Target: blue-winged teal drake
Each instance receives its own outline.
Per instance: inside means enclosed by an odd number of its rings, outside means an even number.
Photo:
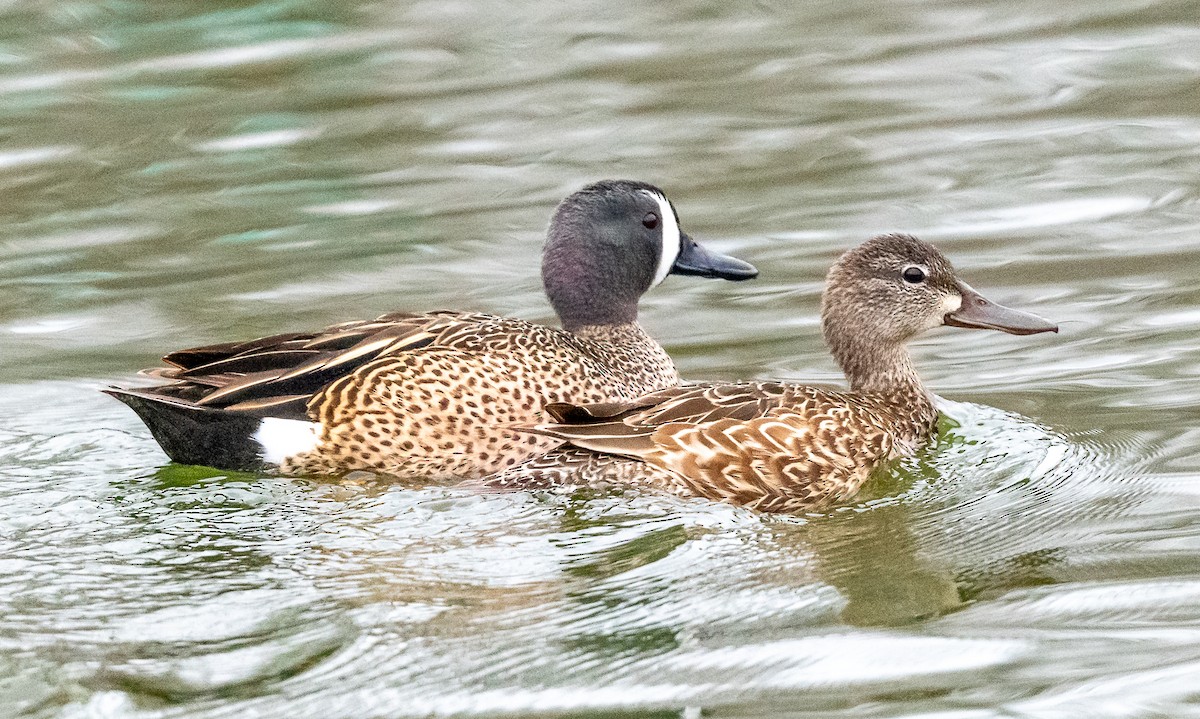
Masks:
[[[906,234],[880,235],[845,253],[829,271],[821,307],[824,340],[849,381],[849,392],[773,382],[707,383],[670,387],[634,401],[588,405],[556,403],[546,407],[557,421],[520,429],[568,442],[566,446],[488,479],[493,486],[535,487],[551,484],[602,482],[630,483],[737,503],[767,511],[789,512],[812,509],[852,496],[875,469],[890,459],[913,453],[933,436],[937,415],[932,394],[925,388],[910,359],[905,343],[919,334],[942,325],[997,330],[1019,335],[1056,331],[1058,327],[1035,315],[993,304],[956,277],[950,262],[934,247]]]
[[[477,477],[501,470],[557,446],[560,440],[534,435],[517,436],[502,429],[507,424],[547,421],[543,402],[621,402],[680,382],[673,361],[636,321],[639,297],[671,273],[742,281],[757,276],[753,265],[706,250],[681,231],[674,208],[660,189],[637,181],[604,181],[589,186],[563,200],[552,217],[543,253],[542,274],[545,290],[563,325],[561,330],[517,319],[453,311],[385,315],[375,320],[343,323],[320,330],[182,350],[163,357],[168,367],[145,372],[171,383],[147,388],[106,390],[135,410],[168,455],[176,462],[295,475],[326,475],[358,470],[422,477]]]

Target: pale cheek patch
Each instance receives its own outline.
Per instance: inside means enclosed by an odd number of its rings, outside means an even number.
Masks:
[[[659,263],[652,286],[661,283],[670,272],[680,252],[681,239],[679,227],[672,207],[666,198],[651,192],[642,190],[659,204],[659,215],[661,219],[661,238],[662,244]]]
[[[279,464],[288,458],[315,449],[319,441],[319,425],[313,422],[275,418],[264,418],[253,437],[262,446],[262,457],[265,463]]]
[[[932,327],[942,326],[945,322],[945,316],[959,310],[962,305],[962,296],[956,293],[943,296],[941,303],[941,310],[935,317],[931,319]]]

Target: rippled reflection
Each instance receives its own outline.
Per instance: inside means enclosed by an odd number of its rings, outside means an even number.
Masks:
[[[268,2],[187,4],[81,2],[0,5],[0,714],[65,717],[612,716],[1194,716],[1200,565],[1197,429],[1200,277],[1198,35],[1192,2],[739,4],[690,1],[637,5]],[[670,191],[687,232],[762,269],[754,284],[667,282],[645,300],[642,318],[692,378],[840,381],[816,323],[823,272],[840,251],[879,231],[908,231],[939,244],[967,280],[996,300],[1059,320],[1061,336],[1029,338],[945,330],[917,343],[917,360],[945,413],[938,443],[879,479],[851,506],[809,517],[765,517],[732,506],[634,492],[480,493],[467,487],[373,481],[299,482],[170,466],[133,415],[95,391],[176,348],[410,309],[478,309],[550,321],[536,274],[542,232],[553,204],[587,181],[614,175],[650,180]]]

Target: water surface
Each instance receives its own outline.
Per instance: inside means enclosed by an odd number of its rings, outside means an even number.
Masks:
[[[1200,386],[1200,34],[1192,2],[962,3],[530,3],[102,2],[0,3],[0,715],[45,717],[826,716],[942,718],[1200,716],[1200,457],[1196,425]],[[690,234],[758,264],[762,278],[744,285],[672,278],[645,299],[642,318],[691,378],[839,381],[816,322],[823,272],[839,252],[878,231],[908,231],[939,244],[970,282],[993,299],[1059,320],[1061,335],[1028,337],[941,330],[914,347],[925,378],[945,400],[940,439],[837,512],[775,518],[725,505],[638,492],[479,493],[417,483],[295,481],[171,466],[129,410],[96,392],[175,349],[398,311],[454,307],[553,321],[536,279],[541,236],[554,203],[586,182],[605,177],[644,178],[668,189]]]

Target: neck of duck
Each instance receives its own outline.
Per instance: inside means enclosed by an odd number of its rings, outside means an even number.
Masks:
[[[921,427],[932,426],[937,416],[932,394],[927,390],[915,368],[905,343],[878,339],[868,333],[842,332],[827,320],[824,326],[825,339],[833,355],[847,378],[852,392],[874,399],[897,409],[888,413],[913,419]]]
[[[638,323],[638,301],[654,279],[642,264],[633,264],[601,254],[584,252],[566,242],[554,241],[548,244],[543,257],[543,280],[545,291],[564,328],[581,342],[580,349],[592,358],[610,379],[610,389],[617,388],[608,399],[629,399],[678,384],[680,380],[674,364],[665,351]]]
[[[654,343],[654,341],[636,320],[631,322],[592,324],[587,324],[563,327],[578,337],[599,342],[626,342],[632,339],[635,344]]]
[[[584,342],[585,351],[616,373],[621,380],[621,391],[613,398],[630,399],[676,385],[681,381],[674,363],[667,353],[636,321],[626,323],[581,325],[573,327],[570,332]]]
[[[909,397],[928,396],[927,392],[912,362],[911,356],[904,345],[892,343],[873,343],[862,338],[845,338],[831,346],[832,352],[849,383],[852,391],[863,394],[894,395]]]

